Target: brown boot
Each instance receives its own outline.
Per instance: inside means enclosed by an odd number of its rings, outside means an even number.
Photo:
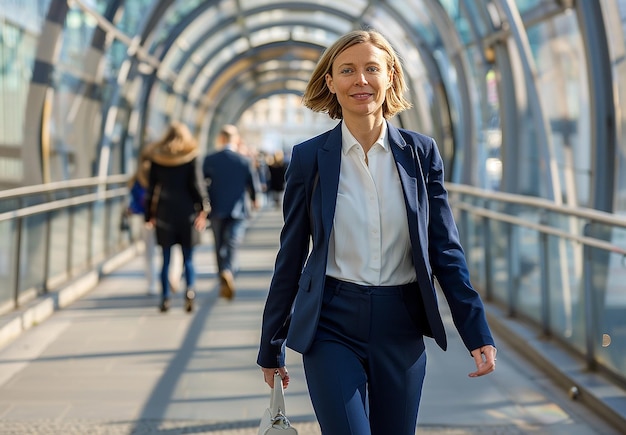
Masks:
[[[229,270],[223,270],[220,274],[220,297],[223,297],[231,301],[234,297],[235,289],[233,273]]]
[[[188,289],[185,294],[185,299],[184,308],[186,312],[192,312],[193,310],[194,301],[195,297],[195,291],[192,289]]]

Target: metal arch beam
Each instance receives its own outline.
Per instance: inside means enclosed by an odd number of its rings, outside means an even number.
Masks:
[[[579,25],[584,42],[588,85],[590,95],[591,143],[592,174],[591,183],[591,198],[588,206],[610,213],[614,210],[615,179],[617,170],[615,157],[618,153],[618,138],[616,119],[615,97],[613,88],[614,82],[612,78],[610,49],[606,37],[605,24],[602,14],[602,7],[596,2],[582,2],[577,2],[575,7]]]
[[[209,78],[202,90],[201,95],[204,95],[205,106],[210,107],[210,101],[220,94],[220,88],[226,84],[239,74],[256,69],[264,62],[284,59],[289,61],[294,60],[311,61],[316,63],[324,47],[312,43],[298,42],[292,42],[287,45],[284,42],[267,44],[256,48],[233,58],[225,65],[222,71],[219,75]],[[297,56],[292,55],[298,50]],[[290,48],[285,51],[285,47]]]
[[[243,72],[234,79],[226,83],[220,88],[221,92],[217,99],[218,103],[202,111],[204,117],[206,112],[211,113],[217,111],[226,106],[228,101],[233,100],[254,100],[257,93],[263,93],[266,86],[270,83],[278,83],[285,89],[301,94],[307,83],[312,70],[293,71],[295,70],[287,66],[283,66],[273,70],[267,70],[257,75],[257,80],[254,86],[249,85],[251,84],[250,75],[254,73],[250,70]],[[233,115],[228,118],[231,123],[238,119],[238,115]],[[198,112],[198,108],[194,106],[191,110]],[[292,86],[296,83],[301,83],[301,86]]]
[[[430,51],[424,44],[424,42],[401,15],[384,3],[380,3],[379,6],[389,9],[390,14],[394,16],[405,32],[410,36],[417,46],[423,48],[422,52],[430,53]],[[212,85],[216,82],[221,82],[219,77],[215,78],[209,77],[207,84],[202,93],[206,95],[205,100],[212,100],[211,89],[215,87]],[[437,74],[431,74],[431,76],[441,81],[441,76],[433,61],[428,70]],[[213,56],[226,46],[228,44],[224,44],[212,52],[207,58],[209,58]],[[286,44],[293,45],[294,41],[284,41],[279,44]],[[359,20],[363,23],[363,15],[359,16]],[[364,10],[366,10],[372,6],[371,2]],[[194,82],[199,79],[195,77],[190,81]],[[320,55],[325,47],[320,47]],[[425,56],[426,59],[430,59],[432,60],[430,56]],[[314,59],[309,59],[317,61],[319,55]],[[225,67],[222,71],[230,69]],[[234,64],[231,60],[230,65]],[[252,56],[246,56],[247,58]]]
[[[262,6],[257,8],[253,8],[242,12],[243,16],[247,16],[276,9],[309,10],[319,11],[328,13],[334,16],[342,17],[348,21],[353,23],[353,27],[358,23],[366,23],[365,15],[368,10],[375,6],[383,8],[389,11],[395,11],[392,7],[384,2],[376,2],[372,1],[363,8],[358,15],[347,14],[344,12],[333,8],[323,7],[309,3],[299,3],[287,2]],[[195,19],[210,7],[218,3],[218,1],[214,0],[205,2],[197,7],[191,12],[174,28],[166,42],[162,45],[161,58],[163,58],[176,40],[183,33],[185,28]],[[420,36],[401,14],[397,13],[395,17],[398,24],[404,31],[416,44],[422,53],[430,53],[430,49],[424,42]],[[433,64],[431,64],[430,73],[431,83],[441,83],[441,76],[437,68],[432,68]],[[220,78],[209,77],[208,83],[223,82]],[[276,22],[270,22],[267,27],[275,26]],[[424,61],[429,59],[431,55],[423,56]],[[155,74],[151,77],[154,81]],[[235,17],[242,15],[233,15]],[[149,96],[146,96],[146,102]]]
[[[349,21],[353,21],[353,17],[340,10],[329,7],[316,4],[312,2],[301,3],[289,2],[274,3],[245,11],[245,16],[278,9],[286,9],[306,11],[325,12],[333,16],[342,17]],[[185,16],[174,28],[170,33],[168,38],[161,44],[160,61],[164,58],[175,42],[189,25],[204,12],[211,7],[219,3],[221,0],[207,0],[199,5]],[[142,115],[141,124],[145,126],[148,109],[148,105],[153,88],[157,78],[157,70],[153,70],[151,74],[147,75],[144,81],[144,86],[142,95],[140,99],[139,106]],[[173,0],[161,0],[153,15],[154,18],[149,20],[146,28],[152,31],[156,26],[157,21],[162,18],[165,12],[173,2]],[[142,36],[142,41],[145,41],[150,34],[145,32]]]
[[[330,33],[334,33],[335,29],[322,23],[315,23],[315,25],[311,25],[311,22],[307,22],[299,20],[292,20],[289,19],[281,21],[275,21],[266,25],[257,26],[248,30],[250,34],[263,30],[270,29],[274,27],[291,26],[301,26],[305,27],[325,30]],[[219,27],[209,29],[203,34],[197,40],[177,63],[177,67],[181,66],[175,70],[180,70],[185,63],[189,61],[197,50],[199,50],[213,32],[218,32],[231,24],[231,20],[224,20]],[[237,40],[240,36],[236,36],[227,39],[204,57],[200,63],[203,64],[233,42]],[[287,40],[283,43],[288,44],[292,43],[292,40]]]
[[[156,2],[156,3],[142,30],[140,40],[142,45],[146,42],[171,5],[173,4],[175,0],[160,0]]]
[[[264,98],[268,98],[275,95],[283,95],[287,94],[298,95],[302,95],[299,91],[284,87],[281,83],[277,82],[273,87],[268,86],[263,92],[256,92],[247,96],[245,99],[237,101],[228,101],[221,105],[218,111],[210,117],[208,129],[208,143],[213,143],[216,135],[222,125],[236,122],[247,109],[257,102]]]
[[[457,78],[456,84],[458,88],[460,97],[459,108],[460,112],[456,123],[451,122],[455,146],[454,155],[459,148],[462,152],[462,163],[453,158],[448,163],[450,167],[447,171],[452,175],[455,171],[455,164],[459,163],[462,167],[475,168],[477,157],[471,153],[476,153],[476,148],[472,142],[475,135],[470,93],[468,86],[472,78],[467,72],[468,68],[463,59],[463,44],[457,31],[445,31],[451,28],[455,29],[454,23],[450,20],[450,16],[438,0],[429,0],[425,2],[432,12],[433,22],[442,39],[447,56],[455,67],[455,71]],[[461,171],[462,177],[459,181],[465,184],[478,185],[477,180],[472,180],[474,171]],[[450,96],[446,95],[448,102],[448,112],[451,117],[451,121],[454,119]]]
[[[214,97],[219,92],[219,88],[229,81],[236,80],[237,74],[243,74],[249,71],[259,70],[261,66],[270,61],[280,61],[291,62],[295,60],[300,61],[309,61],[316,64],[320,54],[324,47],[311,43],[294,41],[288,44],[284,42],[276,42],[259,46],[253,49],[232,58],[226,63],[219,74],[210,77],[202,87],[200,94],[204,96],[202,100],[207,101]]]
[[[231,94],[222,101],[210,118],[210,126],[209,130],[211,138],[218,131],[220,126],[227,123],[236,123],[238,119],[242,116],[243,112],[261,99],[270,97],[274,95],[287,94],[291,94],[301,96],[302,93],[300,89],[285,86],[283,80],[276,80],[264,82],[261,86],[255,87],[253,91],[247,90],[245,91],[239,90],[238,94]]]
[[[219,105],[214,106],[215,113],[224,112],[222,108],[238,105],[241,110],[229,111],[227,117],[231,123],[236,122],[245,110],[261,98],[269,96],[273,93],[285,93],[285,92],[302,96],[302,92],[308,82],[309,71],[306,77],[299,76],[292,70],[285,68],[278,71],[278,77],[274,77],[269,71],[262,75],[255,86],[241,86],[242,83],[248,82],[244,76],[241,80],[231,82],[229,87],[224,93]],[[300,82],[301,86],[295,86],[293,85]]]
[[[213,84],[212,93],[207,90],[200,92],[204,97],[205,104],[194,104],[198,102],[190,102],[186,110],[192,114],[187,118],[195,115],[197,125],[201,125],[211,118],[211,113],[217,108],[225,108],[224,101],[235,96],[244,89],[251,88],[260,88],[266,77],[271,76],[282,83],[286,89],[292,82],[299,81],[304,84],[296,90],[301,93],[309,78],[317,59],[319,47],[310,48],[310,44],[300,43],[302,47],[298,50],[306,50],[311,52],[307,55],[298,54],[296,58],[304,59],[309,58],[311,66],[307,69],[298,70],[289,65],[293,61],[291,55],[286,59],[281,60],[280,54],[270,50],[265,50],[263,46],[257,48],[258,53],[253,56],[258,61],[250,61],[250,55],[242,55],[231,61],[231,67],[222,71],[220,75],[216,76]],[[275,69],[264,68],[267,62],[280,62]],[[253,82],[251,77],[257,77],[257,83],[253,86],[245,85]],[[229,118],[231,124],[233,118]]]
[[[279,9],[302,11],[324,12],[329,15],[338,17],[350,22],[354,22],[356,17],[345,13],[341,10],[311,2],[283,2],[279,3],[273,3],[241,11],[239,16],[245,17]],[[159,57],[162,61],[166,55],[177,40],[188,26],[207,10],[216,4],[220,3],[221,0],[207,0],[199,5],[179,22],[172,31],[162,45],[162,49]],[[267,27],[272,27],[272,23]]]
[[[442,82],[440,71],[431,55],[431,51],[419,34],[413,30],[411,25],[398,13],[392,9],[388,11],[395,16],[405,32],[411,39],[422,53],[422,57],[427,66],[431,80],[429,81]],[[228,86],[228,81],[223,79],[223,69],[221,74],[216,78],[209,78],[207,87],[202,92],[205,96],[205,101],[215,101],[214,107],[225,107],[224,101],[233,97],[233,92],[240,89],[236,84],[232,86]],[[239,97],[245,104],[251,104],[255,99],[254,93],[249,97]],[[198,114],[198,123],[201,123],[205,115],[205,111],[210,112],[208,105],[205,110],[200,110]],[[217,89],[223,91],[216,94],[211,93],[211,89]],[[233,113],[230,118],[231,122],[234,116],[241,116]],[[309,59],[317,61],[319,56],[315,56],[315,59]],[[446,99],[444,106],[448,108]],[[320,52],[326,47],[320,47]],[[381,7],[389,7],[381,4]],[[232,78],[237,74],[231,74]],[[364,21],[363,16],[360,21]],[[200,108],[205,107],[201,105]]]

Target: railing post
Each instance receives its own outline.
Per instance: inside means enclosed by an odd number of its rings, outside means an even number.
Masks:
[[[585,323],[585,337],[586,349],[585,356],[587,368],[594,371],[597,367],[595,355],[594,339],[597,335],[597,319],[593,294],[594,289],[593,282],[593,247],[586,244],[583,247],[583,296]],[[583,234],[589,237],[593,237],[592,224],[587,222],[583,228]]]
[[[15,270],[15,277],[14,300],[14,307],[17,308],[19,307],[19,291],[21,283],[20,275],[21,269],[21,250],[22,246],[21,244],[22,236],[23,222],[24,218],[18,217],[16,220],[16,233]]]
[[[517,277],[516,268],[517,262],[513,260],[517,255],[517,246],[516,239],[514,235],[514,226],[508,223],[507,224],[507,276],[508,288],[507,295],[508,315],[514,317],[517,311],[516,307],[517,295]]]
[[[483,236],[483,241],[485,249],[485,257],[484,261],[485,273],[485,296],[487,300],[492,300],[493,296],[492,259],[494,258],[492,254],[492,243],[491,224],[491,220],[486,217],[482,217],[484,233]]]
[[[48,293],[48,283],[50,275],[51,241],[51,234],[52,220],[54,216],[54,212],[48,211],[50,212],[45,213],[46,219],[46,223],[44,249],[44,265],[43,288],[43,294]]]
[[[549,236],[545,233],[540,233],[540,259],[541,269],[540,273],[541,310],[541,327],[543,335],[547,337],[551,335],[551,309],[549,283],[550,260],[549,249]],[[542,223],[545,223],[542,216]]]

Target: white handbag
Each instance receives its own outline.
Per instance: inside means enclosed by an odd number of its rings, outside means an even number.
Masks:
[[[265,411],[261,419],[259,427],[258,435],[297,435],[297,430],[293,427],[291,425],[285,414],[285,410],[284,393],[280,374],[276,373],[274,376],[274,387],[271,392],[270,401],[270,406]]]

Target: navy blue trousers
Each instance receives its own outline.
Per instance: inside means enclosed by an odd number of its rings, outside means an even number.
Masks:
[[[357,285],[327,277],[323,303],[318,330],[312,348],[302,356],[310,397],[323,435],[414,435],[426,364],[426,355],[422,333],[409,316],[403,298],[403,292],[418,291],[417,284],[375,287]]]
[[[245,235],[247,223],[246,219],[222,218],[211,218],[211,225],[214,237],[214,244],[218,269],[218,273],[228,269],[233,273],[237,272],[239,268],[238,261],[238,251]]]

